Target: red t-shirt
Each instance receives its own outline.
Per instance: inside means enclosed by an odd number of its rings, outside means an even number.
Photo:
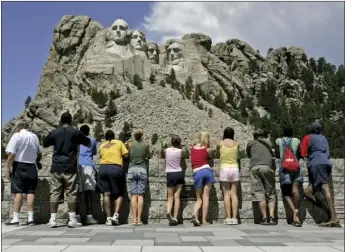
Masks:
[[[208,155],[207,148],[205,147],[201,149],[196,149],[195,150],[194,145],[191,150],[191,157],[192,169],[198,168],[204,165],[208,165]]]

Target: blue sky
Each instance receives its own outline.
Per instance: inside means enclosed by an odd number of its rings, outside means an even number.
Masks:
[[[144,14],[148,13],[151,3],[143,2],[132,3],[128,2],[64,2],[2,2],[2,111],[2,125],[12,118],[17,116],[24,108],[24,101],[29,94],[33,98],[36,93],[42,69],[48,57],[50,46],[53,40],[53,31],[63,15],[85,15],[107,27],[119,16],[123,17],[133,27],[139,26],[143,20]]]
[[[277,48],[283,46],[299,46],[305,49],[307,56],[316,58],[324,56],[327,61],[337,65],[344,64],[344,3],[340,2],[177,2],[81,2],[2,2],[2,81],[2,126],[10,119],[17,116],[24,108],[24,101],[28,95],[34,97],[38,87],[41,71],[48,57],[50,46],[53,40],[53,31],[63,15],[86,15],[108,28],[116,18],[121,17],[127,21],[131,29],[140,28],[145,32],[147,38],[163,44],[169,38],[179,38],[187,33],[196,32],[201,32],[210,36],[215,44],[231,38],[236,38],[246,41],[264,56],[270,47]]]

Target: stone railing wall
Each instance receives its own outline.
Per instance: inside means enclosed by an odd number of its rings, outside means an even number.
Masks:
[[[167,193],[164,160],[152,159],[149,164],[149,181],[145,198],[145,203],[143,220],[148,223],[167,222],[165,218],[166,212],[166,195]],[[241,181],[239,195],[239,217],[241,222],[255,222],[259,221],[260,217],[258,206],[251,202],[251,189],[249,173],[249,160],[244,158],[241,162]],[[47,223],[50,215],[49,202],[49,187],[50,183],[49,170],[45,168],[39,172],[39,182],[36,195],[35,212],[35,221],[38,223]],[[344,159],[333,159],[333,168],[332,181],[331,185],[334,190],[334,197],[336,209],[339,218],[344,221]],[[225,215],[224,208],[223,197],[219,182],[219,166],[217,160],[215,160],[215,166],[216,182],[213,186],[210,198],[209,220],[212,222],[223,222]],[[182,207],[180,221],[186,221],[191,218],[192,213],[195,200],[195,193],[193,187],[193,178],[189,160],[186,160],[186,184],[181,196],[182,200]],[[308,223],[325,221],[327,218],[325,211],[318,207],[313,205],[301,197],[301,207],[300,212],[303,220]],[[2,221],[12,218],[13,208],[13,197],[10,192],[10,185],[6,178],[2,177]],[[281,220],[290,220],[291,214],[283,202],[282,199],[278,176],[278,171],[276,171],[277,207],[277,217]],[[103,222],[105,218],[102,208],[102,196],[95,192],[93,205],[95,218]],[[130,223],[131,217],[128,195],[126,195],[120,215],[122,223]],[[66,201],[59,206],[57,217],[62,222],[67,220],[68,216],[68,210]],[[301,162],[304,178],[303,188],[307,188],[308,183],[307,169],[303,160]],[[20,217],[23,221],[27,218],[26,215],[27,210],[25,200]]]

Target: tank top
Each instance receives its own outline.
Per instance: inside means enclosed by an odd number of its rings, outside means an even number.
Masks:
[[[174,148],[175,147],[170,147],[165,150],[166,172],[166,173],[182,171],[181,162],[182,149]]]
[[[235,146],[231,147],[227,147],[222,144],[221,143],[220,152],[220,167],[221,169],[226,168],[238,168],[238,145],[236,144]]]
[[[146,149],[146,145],[143,141],[139,142],[135,140],[134,139],[131,143],[130,150],[130,164],[133,165],[146,165],[146,155],[147,157]]]
[[[194,145],[191,150],[191,157],[192,169],[198,168],[205,165],[208,165],[208,155],[207,148],[205,147],[201,149],[196,149],[195,150]]]

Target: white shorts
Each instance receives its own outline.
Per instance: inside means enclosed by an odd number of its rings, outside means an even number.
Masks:
[[[87,191],[95,191],[96,185],[96,179],[95,175],[96,173],[93,167],[92,166],[84,165],[79,165],[79,177],[80,181],[79,186],[79,190],[80,192]]]
[[[240,175],[239,168],[222,168],[220,171],[220,176],[219,178],[221,182],[235,182],[240,180]]]

